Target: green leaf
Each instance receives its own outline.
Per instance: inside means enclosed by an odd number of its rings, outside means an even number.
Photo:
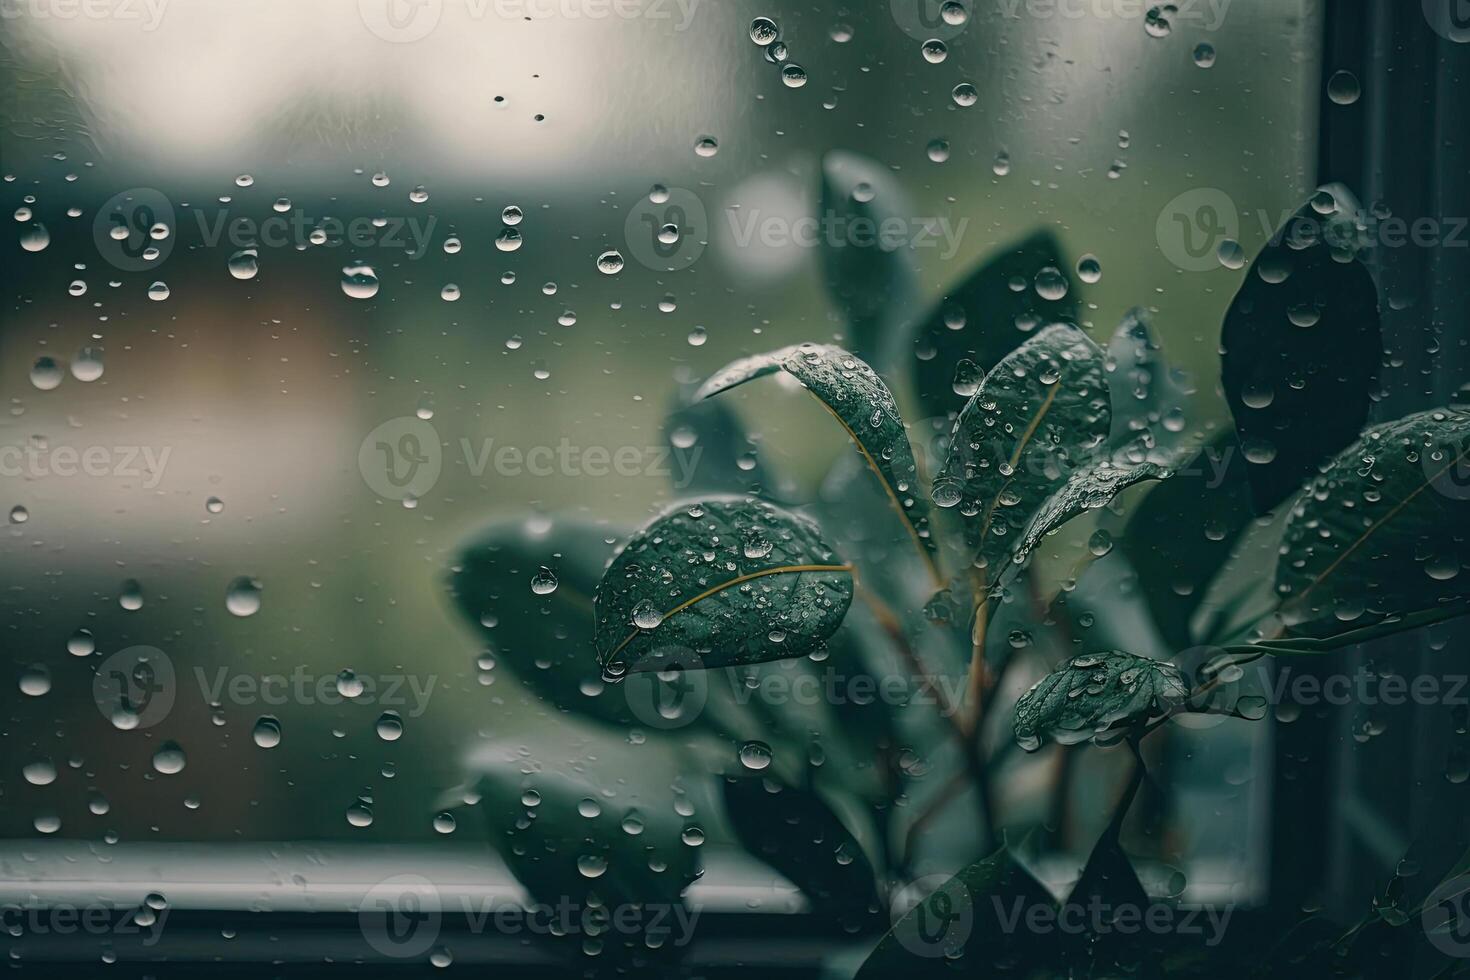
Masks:
[[[1001,572],[1032,515],[1076,470],[1087,465],[1109,433],[1110,412],[1103,354],[1078,328],[1056,324],[1040,332],[1000,362],[985,379],[957,419],[945,465],[935,481],[934,500],[941,506],[959,506],[965,522],[966,539],[977,555],[976,564]]]
[[[1024,528],[1014,546],[1010,568],[1000,570],[993,593],[1013,578],[1014,574],[1046,536],[1082,514],[1105,507],[1123,490],[1142,482],[1167,479],[1173,471],[1166,465],[1149,459],[1147,445],[1140,439],[1113,457],[1095,461],[1074,474],[1041,505]]]
[[[819,219],[832,222],[838,235],[825,235],[820,252],[827,291],[849,325],[850,347],[868,357],[878,356],[883,338],[913,305],[916,277],[909,252],[913,207],[892,174],[874,161],[846,152],[830,152],[823,158]],[[883,234],[886,222],[889,227],[900,221],[905,231],[900,240]]]
[[[1245,471],[1234,434],[1228,433],[1198,451],[1191,460],[1179,466],[1166,482],[1150,490],[1130,516],[1118,544],[1138,577],[1138,592],[1144,596],[1160,633],[1173,649],[1183,649],[1194,644],[1190,624],[1196,610],[1210,592],[1210,583],[1226,564],[1235,545],[1254,518]]]
[[[1188,688],[1180,671],[1175,665],[1122,652],[1105,652],[1076,656],[1037,682],[1015,705],[1015,738],[1025,750],[1034,751],[1047,739],[1068,746],[1104,735],[1103,741],[1115,741],[1132,729],[1163,717],[1188,696]]]
[[[550,904],[569,900],[580,905],[593,893],[608,907],[656,903],[672,905],[700,872],[699,848],[684,843],[685,819],[675,812],[672,790],[664,797],[642,795],[628,788],[624,779],[601,786],[581,764],[548,762],[525,754],[524,746],[507,743],[485,747],[473,760],[480,800],[495,846],[517,878],[539,902]],[[633,820],[642,832],[630,835],[623,826]],[[701,819],[697,816],[688,818],[692,827]]]
[[[1185,443],[1186,417],[1189,391],[1185,379],[1168,364],[1150,326],[1146,310],[1134,309],[1128,313],[1112,337],[1107,350],[1112,427],[1110,445],[1117,449],[1135,445],[1142,437],[1154,460],[1161,463],[1180,462],[1181,444]]]
[[[1287,523],[1275,579],[1288,625],[1325,620],[1340,630],[1366,614],[1380,616],[1426,610],[1470,595],[1470,491],[1461,481],[1470,440],[1470,413],[1441,408],[1370,428],[1359,441],[1333,460],[1299,495]]]
[[[1257,512],[1266,513],[1295,492],[1329,458],[1355,440],[1366,422],[1383,354],[1376,286],[1365,265],[1356,258],[1358,204],[1344,188],[1334,184],[1320,190],[1287,221],[1253,263],[1226,316],[1221,337],[1223,386],[1241,444],[1251,462],[1248,473]]]
[[[852,568],[835,556],[811,521],[755,499],[713,498],[675,506],[636,534],[611,562],[594,596],[597,656],[606,673],[700,667],[721,667],[803,656],[815,649],[839,627],[853,596]]]
[[[501,665],[538,698],[561,710],[572,711],[618,727],[636,724],[625,697],[605,691],[594,658],[592,614],[594,590],[613,551],[619,531],[587,521],[558,517],[497,522],[476,533],[464,547],[451,572],[450,591],[458,609],[480,634]],[[548,568],[557,580],[556,590],[542,595],[532,590],[532,579]]]
[[[753,493],[778,502],[788,491],[765,466],[738,415],[726,404],[713,401],[695,401],[692,391],[686,397],[682,395],[665,421],[664,436],[673,464],[670,468],[675,490],[681,494],[698,495],[717,493]]]
[[[758,378],[783,370],[801,382],[843,426],[879,480],[897,516],[939,581],[935,557],[935,546],[929,532],[929,502],[918,491],[917,470],[909,440],[894,399],[886,384],[866,363],[841,348],[828,345],[803,344],[735,361],[708,378],[695,397],[707,398]]]
[[[982,374],[989,371],[1044,324],[1076,321],[1078,288],[1071,280],[1058,242],[1049,230],[1040,230],[1021,242],[1014,243],[978,266],[962,283],[947,291],[944,298],[904,335],[899,359],[911,363],[913,392],[926,417],[945,417],[962,407],[964,399],[955,392],[953,384],[956,368],[964,358],[973,362]],[[1056,299],[1045,298],[1037,291],[1037,279],[1045,269],[1049,286],[1063,285],[1066,295]]]
[[[1037,909],[1054,910],[1056,904],[1047,890],[1004,848],[963,869],[917,903],[882,938],[857,973],[854,980],[888,980],[892,977],[946,975],[981,977],[1010,974],[1019,961],[1034,971],[1058,962],[1061,947],[1025,925]]]
[[[840,817],[815,793],[759,777],[725,779],[723,788],[727,815],[740,844],[801,889],[811,899],[816,914],[849,927],[860,927],[883,907],[878,894],[878,877],[860,842],[844,825]]]

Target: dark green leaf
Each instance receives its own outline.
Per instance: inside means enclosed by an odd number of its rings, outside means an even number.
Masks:
[[[549,520],[507,521],[494,524],[477,533],[463,550],[451,574],[450,590],[457,607],[484,639],[497,658],[534,695],[560,709],[575,711],[620,727],[636,723],[623,696],[611,696],[603,687],[593,652],[593,592],[613,552],[618,530],[584,521],[559,517]],[[555,591],[542,595],[532,590],[532,579],[547,567],[558,581]]]
[[[1203,447],[1190,461],[1180,466],[1168,481],[1151,490],[1128,519],[1119,543],[1138,577],[1139,591],[1145,596],[1162,637],[1177,650],[1193,645],[1189,623],[1216,574],[1226,563],[1235,544],[1254,517],[1243,460],[1232,432]]]
[[[597,658],[607,672],[727,666],[803,656],[818,647],[841,623],[852,598],[852,569],[835,556],[811,521],[758,500],[734,498],[714,498],[675,506],[636,534],[615,557],[598,585],[595,596]]]
[[[683,396],[667,417],[664,428],[665,441],[669,448],[674,489],[682,494],[699,495],[715,493],[753,493],[775,500],[781,499],[787,490],[764,465],[737,414],[724,403],[712,401],[694,401],[692,391],[688,397]]]
[[[906,431],[892,394],[879,376],[861,360],[845,350],[829,345],[803,344],[733,362],[711,376],[695,397],[707,398],[754,379],[783,370],[798,379],[843,426],[882,485],[897,516],[939,580],[934,557],[935,547],[928,531],[928,502],[919,491],[916,465]]]
[[[1164,716],[1187,696],[1189,690],[1179,669],[1172,664],[1120,652],[1105,652],[1076,656],[1037,682],[1015,705],[1015,733],[1018,743],[1030,752],[1049,739],[1066,746],[1104,735],[1106,740]]]
[[[800,888],[811,900],[816,913],[851,928],[861,926],[881,910],[876,873],[858,840],[846,828],[840,818],[816,793],[757,777],[725,779],[724,790],[727,815],[738,839],[746,849]]]
[[[1470,492],[1463,481],[1467,449],[1470,445],[1470,414],[1441,408],[1370,428],[1359,441],[1336,458],[1298,497],[1286,528],[1275,578],[1286,621],[1292,625],[1330,619],[1338,630],[1362,616],[1407,613],[1470,597]]]
[[[1124,489],[1142,482],[1167,479],[1172,471],[1165,465],[1148,459],[1148,449],[1140,438],[1133,446],[1121,451],[1114,457],[1097,460],[1075,473],[1040,506],[1015,542],[1009,569],[1000,569],[997,578],[997,587],[1003,586],[1046,536],[1081,514],[1107,506]]]
[[[990,856],[966,867],[912,907],[879,942],[856,975],[855,980],[890,980],[895,977],[927,977],[933,975],[981,977],[1010,974],[1018,960],[1040,975],[1047,964],[1056,965],[1063,949],[1026,925],[1039,908],[1054,911],[1056,904],[1047,890],[1004,847]]]
[[[679,902],[681,893],[699,874],[699,849],[682,841],[686,821],[675,812],[671,791],[667,798],[640,797],[619,780],[617,785],[601,786],[580,765],[548,763],[526,757],[521,745],[492,745],[476,755],[477,788],[492,835],[492,843],[533,897],[546,905],[569,900],[580,905],[593,893],[607,906]],[[637,835],[627,833],[623,824],[631,819],[643,828]]]
[[[1149,325],[1146,311],[1136,309],[1129,312],[1113,335],[1107,351],[1112,427],[1110,443],[1115,449],[1133,445],[1144,437],[1152,458],[1159,463],[1181,462],[1179,446],[1185,442],[1188,385],[1183,377],[1168,365]]]
[[[1002,360],[987,376],[957,419],[946,464],[935,481],[934,500],[942,506],[958,505],[965,520],[966,537],[980,564],[992,569],[992,577],[1004,569],[1034,511],[1076,471],[1089,463],[1109,433],[1110,411],[1102,351],[1076,327],[1056,325],[1046,328]]]
[[[819,219],[830,222],[835,233],[824,236],[821,252],[825,282],[830,296],[849,324],[850,346],[865,357],[878,357],[884,336],[907,315],[913,304],[916,277],[911,262],[908,229],[913,220],[913,210],[897,180],[877,163],[850,153],[830,152],[823,159]],[[900,236],[885,235],[884,227],[894,227],[895,220],[903,223],[906,232]]]
[[[944,417],[960,408],[965,401],[952,387],[956,368],[964,358],[974,362],[982,373],[987,372],[1043,325],[1060,322],[1076,323],[1077,287],[1068,274],[1069,264],[1063,259],[1058,242],[1050,231],[1043,230],[987,259],[921,319],[916,321],[904,340],[902,358],[911,359],[914,394],[926,416]],[[1063,287],[1066,294],[1056,299],[1043,298],[1036,287],[1043,270],[1049,270],[1043,280],[1050,297]]]
[[[1221,336],[1223,385],[1241,444],[1251,462],[1248,473],[1257,512],[1268,512],[1296,491],[1324,462],[1357,438],[1365,423],[1383,355],[1376,287],[1365,265],[1355,257],[1358,206],[1346,190],[1336,185],[1323,189],[1297,211],[1255,259],[1226,316]]]

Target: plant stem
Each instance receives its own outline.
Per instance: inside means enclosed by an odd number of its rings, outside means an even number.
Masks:
[[[988,672],[985,658],[986,638],[989,622],[989,602],[986,572],[982,569],[975,572],[972,577],[976,599],[974,622],[971,635],[972,657],[969,668],[966,698],[967,711],[964,728],[972,741],[977,737],[982,720],[983,700],[988,680]]]
[[[967,779],[976,788],[979,823],[986,833],[986,846],[994,839],[994,822],[986,768],[977,743],[963,723],[958,706],[949,701],[942,688],[934,683],[933,677],[908,639],[896,614],[876,594],[858,584],[857,591],[913,674],[921,683],[921,689],[932,693],[939,711],[948,729],[956,740],[965,769],[954,778],[959,787]],[[954,795],[947,786],[933,806],[916,821],[915,826],[929,821]],[[914,832],[911,827],[905,847],[911,847]]]

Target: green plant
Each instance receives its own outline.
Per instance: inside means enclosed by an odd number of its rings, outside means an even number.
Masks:
[[[950,850],[928,851],[928,864],[988,853],[926,899],[879,944],[864,973],[884,976],[910,967],[912,918],[999,895],[1055,904],[1005,843],[995,781],[1017,746],[1125,743],[1135,760],[1133,775],[1066,903],[1148,901],[1119,837],[1145,773],[1142,739],[1182,713],[1261,717],[1259,703],[1219,704],[1215,688],[1243,664],[1261,657],[1306,657],[1470,613],[1470,504],[1435,487],[1464,457],[1470,414],[1446,407],[1365,428],[1383,354],[1374,284],[1353,248],[1352,205],[1340,187],[1317,192],[1256,258],[1223,324],[1221,383],[1235,426],[1218,432],[1187,424],[1188,387],[1163,357],[1142,310],[1129,315],[1103,350],[1077,323],[1076,295],[1055,242],[1042,232],[985,264],[935,309],[915,320],[894,307],[914,290],[901,256],[875,248],[833,249],[824,269],[855,349],[808,343],[740,360],[713,374],[674,414],[707,451],[697,498],[678,502],[634,535],[556,522],[534,541],[507,525],[470,546],[457,568],[453,591],[475,621],[507,595],[524,604],[527,578],[554,557],[562,585],[492,637],[510,666],[549,702],[621,728],[638,724],[625,706],[694,671],[708,687],[705,709],[674,740],[719,777],[719,796],[735,838],[816,900],[815,913],[851,928],[874,928],[887,889],[926,863],[927,828],[966,799],[975,814]],[[1398,924],[1381,910],[1346,936],[1329,936],[1312,923],[1293,931],[1291,950],[1258,962],[1257,936],[1222,951],[1170,939],[1089,935],[1076,943],[1047,944],[986,920],[932,965],[1022,964],[1021,975],[1281,969],[1367,955],[1363,936]],[[857,451],[830,475],[818,500],[795,509],[769,473],[745,464],[744,428],[716,395],[780,372],[792,376],[828,411]],[[773,676],[808,677],[824,663],[906,684],[901,703],[771,703],[747,694]],[[885,179],[847,156],[825,167],[823,195],[828,209],[901,208],[896,189],[855,200],[852,186]],[[1146,618],[1171,648],[1209,647],[1207,661],[1187,667],[1130,647],[1128,631],[1106,623],[1117,603]],[[1011,705],[999,700],[1037,630],[1057,634],[1058,665]],[[891,384],[922,412],[948,420],[933,478],[923,473]],[[1097,517],[1086,547],[1061,546],[1071,565],[1059,574],[1041,556],[1083,516]],[[546,845],[566,859],[583,844],[575,830]],[[597,679],[645,691],[608,699]],[[1126,597],[1113,589],[1120,575],[1135,585]]]

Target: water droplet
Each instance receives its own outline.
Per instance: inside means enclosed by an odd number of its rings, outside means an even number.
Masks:
[[[440,295],[441,300],[448,302],[454,302],[460,299],[461,293],[460,287],[456,284],[452,283],[448,283],[441,288]]]
[[[801,65],[794,63],[789,63],[783,66],[781,74],[783,83],[790,88],[801,88],[807,83],[808,77],[806,71]]]
[[[37,358],[32,367],[29,375],[32,385],[39,390],[45,391],[53,389],[60,385],[64,377],[64,372],[60,364],[53,358],[49,356],[42,356]]]
[[[1328,97],[1336,104],[1344,106],[1356,103],[1362,95],[1360,81],[1352,72],[1345,70],[1339,70],[1330,77],[1327,88]]]
[[[695,151],[698,156],[707,158],[712,157],[718,152],[718,142],[716,138],[712,136],[700,136],[695,144]]]
[[[119,594],[119,606],[125,610],[134,611],[141,609],[144,603],[143,589],[140,582],[135,579],[127,579],[121,584]]]
[[[82,382],[89,383],[100,379],[104,373],[103,352],[102,347],[83,347],[78,352],[70,366],[73,377]]]
[[[365,828],[371,825],[373,821],[373,814],[371,809],[364,801],[358,800],[351,804],[346,811],[346,819],[351,826],[359,828]]]
[[[1106,529],[1098,528],[1090,537],[1088,543],[1089,551],[1096,557],[1103,557],[1111,551],[1114,543],[1111,535]]]
[[[218,497],[211,496],[206,501],[205,505],[207,513],[214,514],[220,514],[224,509],[224,502]]]
[[[705,834],[701,828],[695,827],[686,827],[681,834],[681,839],[685,845],[692,847],[697,847],[702,846],[705,841]]]
[[[584,798],[579,801],[577,809],[580,816],[587,819],[592,819],[600,816],[602,809],[596,800],[589,798]]]
[[[514,226],[520,224],[524,216],[521,207],[514,205],[508,205],[503,208],[501,215],[501,219],[504,224],[508,226]]]
[[[1048,266],[1038,272],[1035,279],[1035,288],[1037,293],[1041,298],[1051,301],[1060,300],[1066,296],[1069,288],[1066,277],[1056,267]]]
[[[48,785],[55,781],[57,775],[55,767],[50,759],[39,759],[28,763],[22,767],[22,775],[28,783],[38,786]]]
[[[228,611],[237,617],[249,617],[260,610],[262,586],[259,581],[247,576],[241,576],[233,580],[227,588],[225,600]]]
[[[963,82],[956,85],[952,91],[952,100],[961,107],[971,107],[978,101],[978,93],[973,83]]]
[[[599,877],[606,871],[608,863],[606,857],[601,855],[580,855],[577,859],[578,872],[584,877],[591,879]]]
[[[23,229],[20,236],[20,246],[27,252],[39,252],[47,248],[50,243],[50,237],[49,232],[43,224],[36,222]]]
[[[441,834],[450,834],[454,832],[456,828],[456,820],[453,814],[447,811],[443,811],[435,815],[432,822],[433,827],[435,831]]]
[[[255,278],[258,273],[258,250],[254,248],[248,248],[237,251],[230,256],[227,264],[228,270],[232,276],[238,280],[250,280]]]
[[[606,275],[616,275],[624,269],[624,257],[616,250],[608,250],[601,253],[597,259],[597,267],[600,272]]]
[[[549,568],[542,566],[538,572],[532,577],[531,584],[532,592],[537,595],[547,595],[555,592],[558,585],[557,577]]]
[[[1212,45],[1206,42],[1201,42],[1195,48],[1193,54],[1194,62],[1198,67],[1207,69],[1213,67],[1216,61],[1216,50]]]
[[[161,774],[170,775],[177,774],[185,768],[186,758],[184,751],[176,742],[167,741],[155,752],[152,758],[152,764],[154,769]]]
[[[640,629],[649,630],[657,628],[663,620],[663,615],[651,602],[645,599],[639,602],[632,612],[632,624]]]
[[[261,748],[268,749],[276,747],[281,742],[281,724],[275,716],[265,715],[257,719],[252,732],[252,737],[255,744]]]
[[[51,676],[48,669],[43,664],[33,664],[20,673],[18,682],[20,691],[28,696],[37,697],[47,694],[51,688]]]
[[[395,711],[390,710],[382,713],[376,721],[375,730],[379,738],[387,742],[397,741],[402,736],[404,729],[402,717]]]
[[[26,523],[29,519],[29,513],[27,508],[23,505],[18,504],[13,506],[9,513],[9,520],[11,524],[21,524]]]
[[[1080,258],[1077,264],[1077,271],[1079,279],[1084,283],[1093,284],[1101,280],[1102,272],[1099,260],[1094,255],[1086,254]]]
[[[370,299],[378,293],[380,284],[375,270],[369,265],[357,263],[345,266],[342,270],[341,288],[346,295],[355,299]]]
[[[935,138],[929,142],[926,148],[926,153],[930,161],[936,163],[942,163],[948,161],[950,154],[950,145],[945,139]]]
[[[344,669],[337,674],[336,685],[339,694],[346,698],[354,698],[363,694],[365,689],[365,683],[356,676],[354,671],[350,669]]]
[[[149,299],[155,301],[162,301],[168,299],[170,295],[170,290],[167,284],[161,281],[156,281],[148,287],[147,295]]]
[[[495,240],[496,248],[503,252],[514,252],[520,248],[523,240],[519,231],[511,227],[505,227],[499,234]]]
[[[758,741],[749,741],[740,746],[739,755],[741,764],[747,769],[754,771],[765,770],[772,762],[772,753],[770,747],[765,743]]]
[[[770,17],[758,16],[750,23],[749,34],[751,39],[756,45],[764,47],[775,41],[779,35],[779,27]]]
[[[938,39],[930,39],[923,42],[921,50],[924,59],[931,64],[940,64],[947,58],[948,52],[947,48],[943,41]]]

